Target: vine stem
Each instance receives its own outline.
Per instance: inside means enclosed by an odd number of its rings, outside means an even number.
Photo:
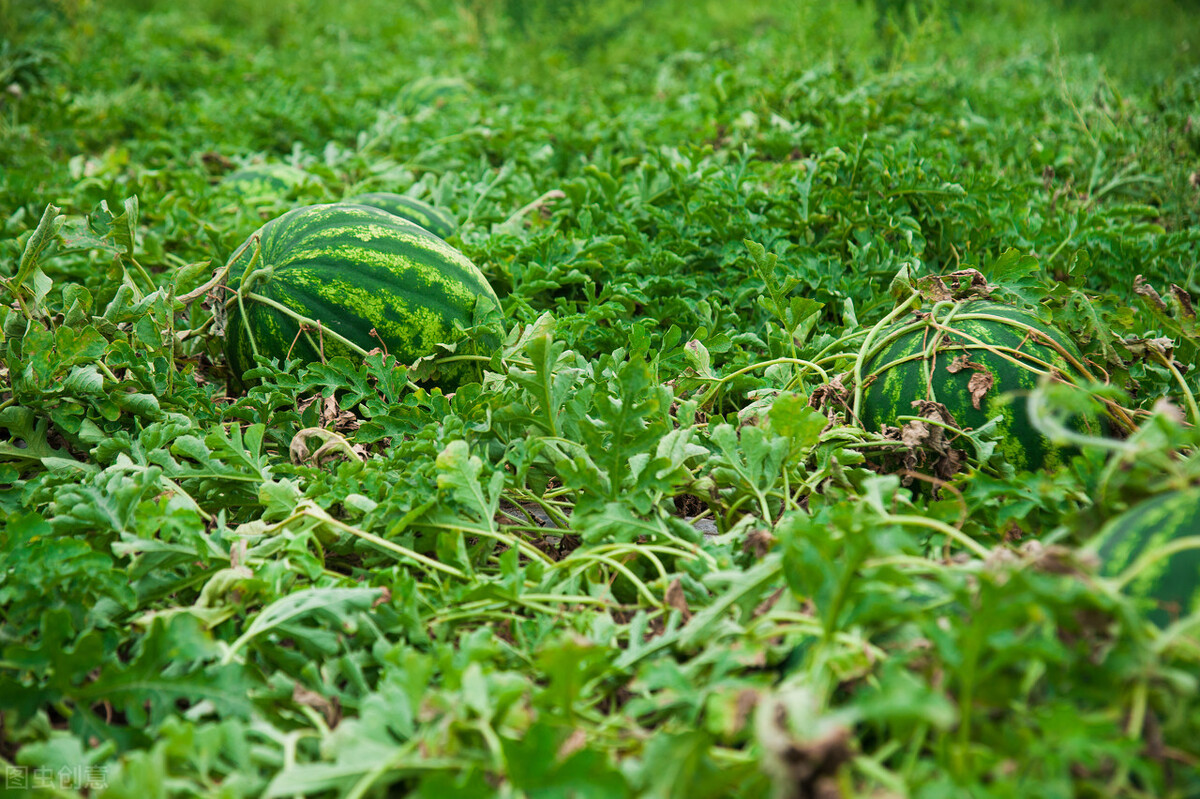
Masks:
[[[367,350],[356,344],[315,319],[303,315],[274,300],[253,292],[246,294],[247,298],[268,306],[285,314],[298,323],[306,325],[320,331],[322,336],[327,335],[340,344],[364,357],[368,354]]]
[[[424,527],[434,529],[458,531],[491,539],[517,549],[528,557],[534,560],[540,560],[548,566],[553,566],[556,562],[544,553],[521,539],[498,532],[487,528],[464,525],[448,524],[429,522],[414,522],[413,527]]]
[[[216,316],[210,316],[197,327],[183,330],[176,331],[176,340],[181,343],[192,337],[203,333],[216,322]]]
[[[539,497],[531,491],[514,491],[513,494],[519,498],[523,498],[536,504],[552,519],[564,529],[569,527],[569,518],[550,502],[547,498]]]
[[[897,306],[875,325],[871,329],[866,335],[860,348],[854,366],[854,381],[855,385],[853,402],[851,411],[855,419],[859,418],[862,396],[862,371],[866,360],[870,353],[875,338],[878,333],[902,315],[920,298],[920,294],[914,291],[904,302]]]
[[[134,258],[131,256],[127,259],[134,267],[136,272],[146,283],[149,287],[151,293],[155,292],[158,288],[152,277],[142,265]]]
[[[97,369],[111,382],[119,385],[120,381],[105,363],[101,360],[97,360],[96,363]]]
[[[824,382],[829,382],[829,377],[826,371],[812,361],[797,358],[781,357],[770,360],[749,365],[721,378],[699,378],[703,382],[713,382],[714,386],[698,401],[701,408],[714,397],[720,386],[744,374],[776,365],[789,364],[804,366],[814,370],[819,373]]]
[[[0,285],[15,299],[22,314],[28,321],[32,321],[32,316],[18,288],[14,288],[10,280],[4,277],[0,277]]]
[[[501,226],[502,227],[514,224],[522,219],[532,211],[537,210],[554,200],[566,198],[566,194],[562,191],[558,189],[551,189],[518,210],[507,219]]]
[[[1002,324],[1022,330],[1038,344],[1048,345],[1083,375],[1090,380],[1095,379],[1086,365],[1079,360],[1057,341],[1031,325],[1006,317],[980,312],[968,312],[957,318],[963,320],[989,321]],[[958,330],[952,330],[955,334],[985,347],[992,347],[989,344],[964,331]],[[1040,363],[1046,363],[1026,353],[1021,354]]]
[[[945,320],[939,323],[936,314],[943,303],[939,302],[931,309],[929,317],[929,325],[934,329],[934,333],[926,344],[921,362],[921,368],[926,386],[926,398],[937,403],[936,393],[933,386],[933,379],[937,356],[943,341],[950,330],[947,326],[956,318],[962,306],[958,304],[953,304],[950,309]]]
[[[627,549],[627,545],[609,545],[607,549],[613,549],[614,547],[619,551],[612,553],[615,555],[621,553],[627,554],[631,557],[643,556],[653,564],[663,584],[667,585],[669,576],[664,565],[654,552],[649,550],[631,550]],[[605,547],[597,547],[588,551],[591,553],[599,552]]]
[[[493,358],[481,355],[455,355],[435,359],[433,362],[437,364],[442,364],[461,361],[471,361],[489,363]],[[533,363],[520,359],[514,359],[504,358],[502,362],[506,365],[513,365],[525,368],[533,368]]]
[[[1128,441],[1082,434],[1071,430],[1045,411],[1042,389],[1038,388],[1031,392],[1027,399],[1027,408],[1030,419],[1036,429],[1052,441],[1062,441],[1080,447],[1087,446],[1105,449],[1111,452],[1127,452],[1131,450]]]
[[[902,515],[889,515],[884,517],[887,522],[901,524],[924,527],[939,532],[960,544],[982,559],[988,558],[991,554],[990,550],[956,528],[934,519],[920,516]]]
[[[233,262],[238,256],[249,244],[253,239],[244,243],[229,261],[215,272],[213,277],[206,283],[188,293],[176,297],[177,301],[181,302],[185,306],[189,303],[208,293],[226,278],[232,266]]]
[[[1141,678],[1135,684],[1126,731],[1128,737],[1136,740],[1141,739],[1147,707],[1148,693],[1148,685],[1145,678]]]
[[[1174,365],[1171,359],[1154,347],[1148,347],[1154,355],[1171,373],[1181,388],[1188,406],[1189,414],[1194,425],[1200,425],[1200,408],[1194,395],[1183,376]]]
[[[307,516],[334,527],[394,553],[418,562],[423,565],[463,580],[467,579],[466,575],[455,567],[445,564],[361,529],[344,523],[325,514],[317,515],[306,510],[294,515]]]
[[[590,552],[581,556],[576,556],[558,562],[563,564],[573,560],[575,565],[581,566],[585,569],[592,565],[587,561],[596,561],[602,563],[619,572],[633,584],[635,588],[648,602],[652,606],[666,609],[666,603],[654,595],[647,585],[622,563],[606,555]]]

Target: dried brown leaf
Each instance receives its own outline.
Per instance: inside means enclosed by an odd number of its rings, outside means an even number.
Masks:
[[[293,701],[300,705],[309,707],[321,714],[328,726],[332,729],[336,727],[340,721],[342,714],[339,700],[335,697],[328,698],[310,690],[297,682],[294,686]]]
[[[982,273],[975,269],[968,268],[949,273],[947,277],[956,279],[965,277],[969,280],[967,290],[974,294],[986,295],[990,293],[991,288],[988,284],[986,278]]]
[[[1174,340],[1166,337],[1150,339],[1139,338],[1130,336],[1121,341],[1122,346],[1126,348],[1133,357],[1143,359],[1149,359],[1155,362],[1159,362],[1163,360],[1174,361]]]
[[[1157,291],[1148,283],[1144,279],[1140,274],[1135,276],[1133,288],[1134,292],[1149,299],[1157,307],[1164,312],[1168,311],[1168,306]]]
[[[289,452],[290,458],[293,464],[301,464],[307,461],[310,456],[310,451],[307,445],[307,438],[298,434],[290,441]]]
[[[977,368],[980,366],[971,362],[969,353],[962,353],[954,358],[946,367],[948,372],[955,374],[967,368]]]
[[[948,302],[954,299],[952,294],[940,276],[933,275],[920,278],[916,281],[923,297],[929,301],[934,303],[939,302]]]
[[[341,410],[335,397],[331,396],[323,399],[319,416],[319,426],[324,427],[332,426],[334,430],[341,432],[352,432],[360,427],[360,421],[353,412]]]
[[[791,741],[778,754],[788,791],[787,795],[799,799],[840,799],[843,795],[839,784],[838,775],[844,765],[853,758],[852,737],[848,728],[838,727],[820,738],[805,742]]]
[[[562,744],[557,751],[557,758],[560,762],[564,761],[576,752],[581,750],[587,745],[587,735],[585,730],[581,729],[575,729]]]
[[[963,450],[952,448],[948,448],[937,460],[934,465],[934,475],[943,482],[949,482],[953,476],[961,471],[966,460],[966,456]]]
[[[1027,542],[1020,547],[1020,555],[1036,570],[1051,574],[1062,575],[1077,575],[1081,573],[1079,567],[1080,563],[1073,550],[1059,545],[1045,545],[1035,539]]]
[[[213,168],[222,172],[227,172],[233,170],[236,166],[234,162],[224,155],[215,151],[205,151],[200,154],[201,161],[208,167]]]
[[[977,410],[981,408],[981,401],[994,384],[994,377],[992,373],[986,370],[975,371],[968,383],[968,390],[970,393],[973,407]]]
[[[679,611],[684,622],[690,620],[692,615],[684,594],[681,581],[677,578],[670,583],[665,594],[665,601],[668,606]]]
[[[906,470],[917,472],[923,463],[932,460],[932,472],[940,481],[948,481],[961,470],[967,458],[963,451],[955,448],[944,425],[954,428],[960,427],[953,416],[943,404],[928,400],[916,400],[912,404],[916,411],[915,415],[929,421],[915,420],[904,425],[900,432],[900,439],[909,449],[903,459]],[[906,485],[911,484],[911,478],[905,477],[902,482]]]
[[[743,552],[753,553],[756,557],[761,559],[766,556],[776,539],[768,530],[757,528],[752,530],[747,534],[743,547]]]
[[[1174,347],[1175,343],[1173,339],[1166,337],[1158,337],[1160,338],[1149,339],[1145,342],[1149,345],[1152,346],[1168,358],[1173,358]]]
[[[742,690],[737,696],[734,720],[734,731],[740,731],[744,728],[748,719],[757,706],[761,695],[755,690],[747,688]]]
[[[847,400],[849,396],[849,392],[844,383],[843,378],[849,378],[849,373],[835,376],[831,381],[814,389],[809,399],[809,406],[819,410],[829,404],[835,404],[843,407],[847,406]]]
[[[932,275],[918,279],[917,284],[924,298],[932,302],[959,301],[988,298],[992,290],[983,274],[974,269],[961,269],[942,276]]]
[[[1171,284],[1169,291],[1179,304],[1184,315],[1191,320],[1196,320],[1197,316],[1193,302],[1187,291],[1175,284]]]
[[[883,425],[880,432],[883,438],[894,441],[901,441],[902,433],[901,428],[889,425]]]
[[[770,596],[759,604],[752,613],[752,618],[757,618],[769,612],[777,603],[784,593],[785,589],[781,586]]]
[[[901,428],[900,439],[908,448],[915,449],[925,444],[930,439],[930,427],[927,423],[918,420],[914,420],[907,423]]]
[[[317,427],[299,430],[291,441],[289,447],[289,453],[293,463],[298,464],[310,462],[317,466],[338,455],[365,462],[367,455],[365,448],[351,445],[341,434]],[[309,443],[311,439],[317,439],[322,443],[315,451],[311,450]]]
[[[319,417],[320,427],[327,427],[336,419],[340,412],[336,398],[331,396],[322,399]]]
[[[1178,406],[1165,397],[1160,397],[1155,403],[1152,411],[1156,414],[1161,414],[1180,425],[1184,424],[1186,420],[1183,410]]]

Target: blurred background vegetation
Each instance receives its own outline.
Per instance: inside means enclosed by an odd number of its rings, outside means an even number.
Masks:
[[[1082,120],[1081,105],[1095,106],[1084,137],[1121,139],[1121,155],[1107,154],[1108,164],[1157,151],[1176,171],[1161,181],[1156,200],[1182,220],[1194,210],[1186,187],[1200,144],[1200,17],[1196,3],[1179,0],[972,0],[952,3],[935,0],[750,0],[737,4],[675,0],[479,0],[396,2],[381,0],[199,0],[187,3],[158,0],[0,0],[0,161],[8,175],[0,184],[0,219],[36,217],[47,202],[117,201],[136,188],[152,203],[156,193],[185,192],[172,175],[154,182],[155,171],[191,159],[202,174],[219,158],[295,158],[336,147],[411,160],[416,141],[441,141],[471,129],[494,166],[513,155],[506,146],[529,141],[519,129],[536,123],[514,116],[510,131],[497,124],[500,115],[541,110],[545,138],[571,139],[575,157],[621,135],[626,146],[715,142],[752,121],[785,118],[828,133],[810,145],[847,147],[871,129],[902,138],[904,121],[889,103],[912,102],[932,120],[974,113],[997,122],[1006,115]],[[428,113],[408,119],[403,143],[380,127],[407,87],[427,75],[459,81],[477,93],[432,121]],[[1000,162],[1081,171],[1080,161],[1013,127],[1009,144],[987,153]],[[835,75],[842,106],[856,97],[873,108],[856,124],[842,107],[805,107],[830,98],[804,88],[817,75]],[[605,120],[631,119],[640,109],[663,116],[656,124],[608,125]],[[1136,114],[1153,114],[1156,124],[1138,132],[1127,123]],[[558,147],[554,172],[568,175],[567,148]],[[97,180],[97,191],[76,196],[85,178]],[[775,148],[792,148],[780,132]],[[897,86],[923,83],[906,94]]]

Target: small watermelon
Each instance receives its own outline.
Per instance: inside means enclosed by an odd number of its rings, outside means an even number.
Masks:
[[[1108,523],[1086,548],[1095,551],[1101,562],[1101,575],[1116,576],[1147,554],[1180,538],[1200,535],[1200,488],[1191,488],[1160,495],[1140,503]],[[1161,628],[1181,616],[1200,610],[1200,549],[1186,549],[1155,561],[1123,587],[1128,594],[1153,601],[1155,607],[1147,614],[1150,620]]]
[[[294,188],[313,180],[312,176],[297,167],[284,164],[265,164],[252,166],[230,173],[221,180],[220,186],[221,190],[242,198],[253,200],[264,199],[277,199],[285,196]]]
[[[951,321],[944,325],[950,310],[938,308],[938,324],[928,316],[911,318],[877,334],[879,345],[869,355],[863,371],[864,390],[859,418],[866,429],[880,430],[884,425],[898,425],[897,416],[915,415],[914,400],[932,400],[943,404],[961,428],[979,428],[998,415],[1001,438],[999,448],[1006,461],[1019,469],[1051,468],[1062,463],[1062,454],[1031,424],[1024,395],[1037,386],[1042,372],[1073,382],[1082,378],[1074,364],[1083,360],[1075,344],[1058,330],[1045,324],[1034,315],[1008,305],[976,299],[953,306]],[[1098,434],[1096,420],[1082,420],[1083,431]]]
[[[448,212],[417,199],[398,194],[385,192],[372,192],[348,198],[343,202],[372,206],[383,210],[419,225],[440,238],[445,239],[455,231],[456,224]]]
[[[226,353],[236,376],[254,366],[252,338],[259,354],[280,360],[287,356],[312,362],[335,355],[354,355],[354,351],[334,338],[314,331],[301,335],[299,323],[289,312],[312,319],[366,351],[382,346],[404,364],[434,353],[436,344],[456,342],[455,321],[469,326],[482,317],[498,318],[499,300],[479,269],[463,254],[423,228],[377,208],[341,203],[297,208],[263,225],[231,262],[229,287],[238,290],[257,249],[260,256],[254,270],[260,270],[242,301],[245,319],[237,303],[232,303],[226,333]],[[478,365],[466,359],[441,369],[437,384],[447,388],[467,381],[478,374]]]

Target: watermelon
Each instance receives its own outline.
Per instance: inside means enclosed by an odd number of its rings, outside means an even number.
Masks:
[[[337,338],[341,337],[366,351],[381,346],[405,365],[434,352],[436,344],[456,342],[455,321],[468,327],[484,317],[498,322],[499,300],[479,269],[459,251],[421,227],[374,207],[338,203],[297,208],[264,224],[231,259],[228,286],[238,290],[257,249],[259,253],[255,277],[241,303],[231,302],[225,344],[230,365],[238,378],[254,364],[251,336],[259,354],[272,358],[298,358],[311,362],[337,355],[362,356]],[[477,363],[467,360],[447,365],[439,371],[437,384],[447,388],[465,382],[478,374]],[[313,330],[303,335],[291,312],[319,322],[337,336]]]
[[[1108,523],[1086,548],[1099,556],[1101,575],[1116,576],[1145,555],[1179,538],[1200,535],[1200,488],[1194,487],[1160,495],[1140,503]],[[1186,549],[1155,561],[1124,586],[1126,593],[1154,602],[1147,618],[1162,628],[1179,616],[1187,615],[1200,609],[1200,549]]]
[[[222,190],[246,199],[264,199],[281,198],[287,195],[292,189],[314,179],[309,174],[296,167],[284,164],[266,164],[247,167],[229,174],[223,178],[220,185]]]
[[[454,232],[456,225],[452,217],[445,211],[420,200],[403,195],[385,192],[373,192],[347,198],[344,202],[366,205],[382,209],[399,217],[419,225],[440,238],[444,239]]]
[[[932,400],[943,404],[961,429],[975,429],[1000,415],[998,447],[1003,458],[1018,469],[1052,468],[1062,464],[1063,453],[1031,425],[1024,396],[1039,383],[1040,371],[1073,382],[1082,378],[1074,364],[1083,360],[1075,344],[1058,330],[1045,324],[1035,316],[1007,304],[976,300],[937,310],[938,319],[944,322],[953,310],[948,332],[940,334],[928,317],[912,317],[878,333],[864,367],[860,420],[867,429],[879,430],[885,425],[898,425],[898,416],[915,415],[914,400]],[[1098,433],[1098,426],[1093,418],[1077,423],[1085,433]],[[1003,348],[1006,356],[988,349],[985,345]],[[973,396],[991,380],[990,386],[978,397]]]

